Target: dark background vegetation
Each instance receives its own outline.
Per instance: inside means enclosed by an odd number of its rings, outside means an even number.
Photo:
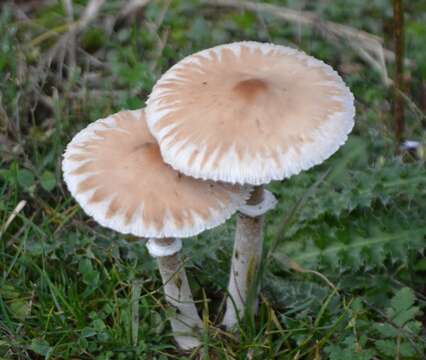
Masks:
[[[1,2],[0,36],[0,357],[6,359],[327,359],[338,360],[399,359],[425,359],[426,260],[424,256],[426,227],[425,113],[426,109],[426,3],[422,0],[403,1],[405,43],[395,60],[395,24],[392,0],[291,0],[258,2],[170,0],[134,1],[32,1]],[[171,310],[166,307],[154,261],[148,256],[142,240],[118,235],[98,226],[81,211],[64,187],[60,172],[61,153],[74,134],[94,120],[124,108],[141,108],[156,79],[170,66],[189,53],[218,44],[245,39],[267,41],[298,48],[329,63],[341,74],[356,96],[356,126],[347,144],[325,164],[285,181],[269,185],[281,203],[267,218],[265,260],[260,308],[255,323],[243,322],[238,337],[215,326],[226,284],[234,229],[233,221],[203,235],[184,242],[190,280],[205,321],[204,345],[190,354],[176,352],[167,322]],[[414,150],[406,151],[399,145],[407,139],[420,142]],[[399,58],[404,69],[400,76],[394,75]],[[141,321],[131,321],[137,313]]]

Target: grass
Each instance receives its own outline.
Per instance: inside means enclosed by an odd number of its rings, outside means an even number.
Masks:
[[[312,28],[287,23],[272,15],[212,6],[192,0],[151,1],[143,10],[121,17],[122,2],[108,0],[87,28],[76,35],[75,64],[70,57],[71,41],[63,48],[56,46],[68,31],[66,11],[61,1],[42,2],[32,9],[3,3],[0,18],[0,279],[0,357],[6,359],[343,359],[424,359],[426,343],[424,311],[426,300],[424,248],[426,231],[425,106],[423,90],[426,85],[425,4],[416,0],[405,4],[407,97],[405,138],[418,140],[422,144],[417,154],[395,154],[392,123],[392,88],[383,83],[382,75],[341,39],[328,38]],[[167,320],[172,311],[164,300],[155,262],[149,257],[141,239],[119,235],[98,226],[80,210],[63,185],[60,169],[61,153],[74,134],[89,123],[121,108],[140,108],[158,76],[184,55],[213,45],[243,39],[267,41],[298,47],[331,64],[343,75],[356,97],[357,123],[348,143],[326,163],[288,180],[269,185],[280,201],[279,206],[268,215],[261,299],[257,318],[241,322],[238,334],[228,333],[216,326],[226,287],[234,226],[234,221],[185,242],[185,257],[190,281],[205,323],[202,347],[189,354],[176,351]],[[392,50],[391,27],[391,4],[386,1],[363,2],[338,0],[331,5],[323,1],[306,2],[306,8],[322,18],[369,32],[383,38],[385,47]],[[75,20],[83,13],[87,1],[74,1]],[[270,2],[298,10],[301,5],[292,1]],[[392,78],[393,62],[388,62],[388,72]]]

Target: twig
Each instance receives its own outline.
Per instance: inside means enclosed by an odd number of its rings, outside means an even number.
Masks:
[[[84,10],[83,14],[80,19],[76,26],[76,30],[80,31],[86,28],[97,16],[101,8],[105,2],[105,0],[91,0]]]
[[[21,200],[17,205],[10,215],[7,220],[4,224],[0,232],[0,237],[2,236],[12,222],[15,218],[22,210],[25,206],[26,205],[26,201],[25,200]]]
[[[86,57],[88,62],[91,66],[104,69],[111,70],[111,66],[107,63],[109,62],[104,62],[98,59],[98,58],[81,48],[78,48],[77,50],[78,52]]]
[[[169,31],[167,28],[161,36],[157,33],[162,24],[164,20],[166,14],[171,4],[171,0],[166,0],[159,14],[154,22],[147,22],[147,26],[149,31],[155,36],[157,40],[156,42],[157,46],[156,46],[153,60],[149,67],[153,73],[157,65],[159,59],[167,43],[169,35]]]
[[[403,65],[404,52],[403,15],[403,9],[402,0],[394,0],[393,3],[394,29],[394,42],[396,58],[395,69],[394,103],[393,109],[394,115],[395,136],[398,150],[403,139],[404,125],[404,103],[401,94],[404,90]]]
[[[157,45],[155,49],[155,51],[152,62],[150,63],[149,68],[151,72],[154,72],[158,64],[158,61],[160,58],[167,43],[167,42],[169,35],[169,29],[165,29],[165,30],[161,36],[157,36],[158,42],[157,40]]]
[[[68,52],[69,66],[73,69],[75,68],[76,64],[76,33],[73,31],[70,32],[69,41]],[[71,0],[64,0],[64,6],[66,11],[67,19],[68,23],[72,24],[74,23],[73,6],[73,1]]]
[[[127,3],[120,12],[118,16],[119,19],[124,18],[136,12],[147,5],[151,0],[132,0]]]
[[[105,0],[91,0],[86,7],[82,15],[78,21],[71,24],[69,28],[68,32],[61,36],[61,37],[52,49],[51,48],[46,57],[48,65],[56,57],[63,58],[65,50],[68,46],[69,42],[76,38],[78,34],[84,30],[98,15],[100,9],[105,2]],[[60,61],[60,65],[62,65],[63,61]]]
[[[147,25],[148,30],[157,37],[157,38],[160,42],[160,38],[158,34],[158,30],[162,24],[165,16],[171,3],[171,0],[166,0],[163,6],[154,22],[148,22]]]
[[[0,93],[0,133],[2,133],[6,134],[9,124],[9,119],[6,111],[3,106],[3,99],[1,91]]]

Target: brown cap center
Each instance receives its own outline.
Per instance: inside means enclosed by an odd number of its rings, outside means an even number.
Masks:
[[[132,153],[136,156],[141,156],[141,152],[142,152],[144,157],[151,159],[151,161],[155,161],[159,159],[161,159],[160,150],[158,144],[149,142],[145,142],[134,147]]]
[[[259,94],[263,93],[267,90],[268,86],[266,82],[262,80],[258,79],[249,79],[238,82],[232,89],[238,96],[247,101],[251,101],[255,99]]]

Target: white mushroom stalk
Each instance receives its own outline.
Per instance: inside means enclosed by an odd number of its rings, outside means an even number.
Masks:
[[[122,111],[92,123],[75,136],[66,149],[63,162],[64,179],[70,192],[87,214],[91,216],[101,225],[122,233],[151,239],[147,243],[150,254],[156,257],[163,282],[166,301],[176,309],[176,316],[170,319],[173,335],[179,348],[188,349],[199,345],[196,329],[202,325],[195,306],[184,268],[179,256],[182,245],[180,238],[190,237],[221,224],[234,214],[245,202],[249,194],[246,188],[234,185],[199,180],[180,174],[162,160],[158,145],[148,130],[143,109],[134,111]]]
[[[345,142],[354,125],[355,108],[353,95],[337,72],[322,61],[293,48],[272,44],[248,41],[221,45],[195,53],[183,59],[169,69],[157,82],[147,102],[147,123],[151,132],[158,142],[164,161],[182,173],[195,178],[247,185],[263,185],[275,180],[282,180],[321,163],[334,154]],[[246,294],[250,279],[251,268],[257,268],[261,254],[263,215],[253,213],[257,206],[252,204],[247,217],[239,216],[237,220],[237,233],[228,291],[230,295],[224,321],[231,328],[241,314],[246,302]]]
[[[258,283],[255,278],[257,276],[262,255],[263,239],[264,214],[268,211],[274,208],[277,202],[274,196],[268,191],[263,189],[263,186],[256,186],[250,198],[245,205],[240,208],[237,217],[236,231],[234,244],[234,248],[231,261],[226,309],[222,323],[227,329],[232,329],[244,315],[245,310],[250,314],[255,314],[257,310],[257,304],[256,295],[258,292]],[[251,303],[248,302],[250,292],[256,296]],[[246,309],[247,305],[252,307],[250,309]]]
[[[179,257],[179,253],[182,247],[182,243],[180,239],[170,238],[162,239],[150,239],[147,243],[147,247],[150,255],[156,258],[163,283],[164,291],[166,300],[176,311],[175,316],[170,319],[172,331],[176,342],[181,349],[187,350],[199,346],[200,342],[197,335],[199,334],[202,327],[202,322],[196,308],[183,264]]]

